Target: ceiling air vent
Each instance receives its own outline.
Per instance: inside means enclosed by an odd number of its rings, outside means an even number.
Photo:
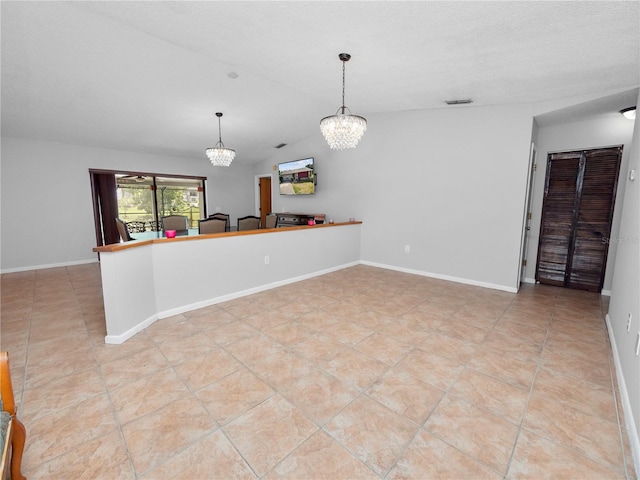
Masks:
[[[288,144],[284,143],[281,143],[277,145],[276,144],[275,148],[278,149],[282,148]]]
[[[472,99],[457,99],[455,100],[448,100],[444,102],[448,105],[456,105],[469,104],[473,103]]]

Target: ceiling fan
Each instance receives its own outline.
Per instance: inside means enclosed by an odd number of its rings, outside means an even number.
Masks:
[[[118,178],[121,180],[130,180],[130,179],[138,183],[141,183],[146,181],[149,177],[141,175],[126,175]]]

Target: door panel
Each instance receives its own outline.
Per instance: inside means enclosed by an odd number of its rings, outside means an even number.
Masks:
[[[272,197],[271,186],[271,177],[260,177],[259,180],[260,202],[260,211],[261,225],[264,227],[266,224],[266,217],[272,210],[271,195]]]
[[[608,243],[604,240],[610,237],[610,233],[619,171],[620,157],[617,149],[604,149],[585,152],[585,166],[582,181],[582,188],[575,234],[575,244],[573,255],[571,273],[568,280],[568,287],[595,291],[599,291],[603,282],[608,250]]]
[[[580,164],[580,156],[575,156],[559,159],[550,159],[548,163],[541,228],[536,279],[542,283],[563,286],[566,278],[568,257],[572,238],[572,228],[578,175]]]

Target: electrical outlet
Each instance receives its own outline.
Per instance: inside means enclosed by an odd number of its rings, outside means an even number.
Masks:
[[[410,253],[410,245],[405,245],[404,249],[405,253]]]
[[[268,255],[264,257],[264,261],[265,265],[271,264],[270,263],[270,258]]]
[[[633,313],[629,313],[628,315],[627,332],[629,332],[631,328],[632,314]]]

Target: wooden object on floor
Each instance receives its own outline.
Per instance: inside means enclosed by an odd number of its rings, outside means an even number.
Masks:
[[[21,464],[26,438],[26,430],[23,424],[17,418],[17,412],[11,380],[10,373],[8,352],[4,351],[0,353],[0,391],[3,410],[11,415],[12,419],[10,428],[11,442],[11,446],[10,471],[12,480],[25,480],[25,478],[21,473]]]

